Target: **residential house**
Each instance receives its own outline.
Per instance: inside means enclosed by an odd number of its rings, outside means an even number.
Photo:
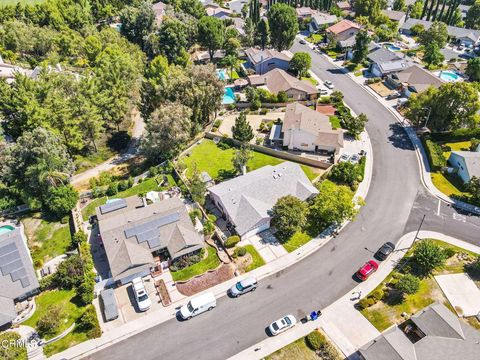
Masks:
[[[338,45],[343,48],[352,47],[355,43],[355,36],[360,30],[362,26],[358,24],[349,20],[341,20],[341,21],[327,28],[326,31],[327,36],[330,42],[336,43]]]
[[[480,38],[480,30],[475,30],[458,27],[451,26],[447,26],[447,30],[449,37],[456,41],[456,42],[465,46],[473,46],[479,42]],[[400,27],[399,32],[409,35],[411,34],[411,28],[417,24],[421,24],[427,31],[434,22],[423,20],[410,18],[405,21],[405,23]]]
[[[318,13],[318,10],[313,9],[309,7],[298,7],[294,9],[296,10],[297,19],[302,20],[309,18],[312,18],[314,14]]]
[[[439,88],[444,82],[440,78],[416,64],[415,64],[406,69],[395,73],[388,74],[386,79],[389,84],[394,87],[397,88],[403,92],[405,96],[409,97],[413,93],[420,93],[432,86]]]
[[[450,156],[448,162],[452,167],[456,169],[457,173],[464,183],[468,183],[473,176],[480,178],[480,147],[475,151],[452,151]]]
[[[349,1],[340,1],[336,3],[336,5],[339,9],[343,11],[348,12],[352,11],[352,7]]]
[[[359,352],[361,360],[426,360],[449,359],[474,360],[478,359],[479,355],[480,332],[461,320],[441,303],[437,302],[430,305],[411,317],[411,323],[401,328],[394,326],[384,332],[378,337],[361,348]]]
[[[318,152],[326,154],[338,154],[343,145],[343,132],[340,130],[333,130],[328,116],[322,114],[299,103],[289,103],[286,108],[284,120],[282,125],[283,141],[283,146],[287,146],[289,150],[295,150],[313,152]]]
[[[248,4],[248,0],[233,0],[226,3],[226,4],[229,9],[234,13],[237,14],[241,14],[242,12],[242,8],[246,5]]]
[[[193,61],[198,64],[205,64],[210,62],[210,55],[208,51],[204,50],[199,50],[192,54]],[[214,61],[219,61],[224,58],[226,54],[225,50],[218,50],[214,52],[213,57]]]
[[[160,2],[155,3],[152,5],[152,9],[155,15],[155,22],[158,27],[162,22],[164,14],[165,16],[166,8],[166,4],[160,1]]]
[[[279,52],[273,49],[267,49],[263,50],[251,47],[245,50],[245,54],[248,59],[248,63],[244,66],[254,69],[257,74],[261,75],[266,73],[273,69],[279,69],[288,70],[291,57],[283,52]]]
[[[229,9],[224,8],[219,5],[215,3],[210,3],[204,6],[207,16],[211,16],[224,20],[232,15],[233,11]]]
[[[148,205],[144,199],[136,196],[123,199],[119,199],[101,206],[96,209],[100,235],[104,246],[110,269],[112,279],[121,284],[126,284],[136,277],[148,275],[154,267],[158,265],[153,257],[157,257],[165,263],[199,251],[204,247],[204,238],[194,227],[184,203],[177,197],[168,198]]]
[[[382,10],[382,14],[388,17],[389,19],[390,20],[398,24],[398,26],[402,26],[404,23],[406,19],[406,13],[401,11],[389,10]]]
[[[13,226],[5,225],[0,228],[1,231],[0,240],[0,327],[10,323],[17,317],[17,313],[15,305],[17,301],[20,301],[34,294],[38,291],[39,285],[35,272],[30,254],[21,228],[14,228]]]
[[[322,12],[317,12],[311,17],[312,21],[309,25],[309,31],[312,32],[316,32],[325,28],[326,27],[336,23],[338,20],[337,16]]]
[[[408,68],[413,65],[413,62],[409,60],[405,57],[403,53],[399,52],[395,52],[391,51],[384,47],[378,44],[373,44],[370,51],[367,56],[367,58],[370,62],[369,66],[369,70],[374,76],[378,77],[382,77],[389,74],[398,72]]]
[[[299,79],[280,69],[274,69],[263,75],[253,75],[248,77],[249,85],[256,87],[262,87],[272,93],[277,94],[281,91],[285,91],[289,99],[296,100],[313,100],[317,98],[318,92],[317,88],[313,84],[308,81]]]
[[[245,35],[245,20],[239,17],[234,17],[229,19],[233,22],[233,25],[232,25],[238,32],[241,36]]]
[[[223,218],[232,226],[243,240],[270,228],[271,210],[279,198],[289,195],[295,196],[301,200],[306,200],[316,195],[318,191],[312,184],[303,171],[299,164],[288,162],[284,162],[275,166],[268,165],[209,188],[210,197],[222,214]]]

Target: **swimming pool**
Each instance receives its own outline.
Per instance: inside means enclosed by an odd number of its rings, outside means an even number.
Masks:
[[[219,79],[224,81],[228,79],[229,78],[225,69],[217,69],[216,72],[217,76]]]
[[[232,87],[225,87],[224,92],[222,104],[231,104],[235,103],[236,98]]]
[[[441,79],[445,81],[450,82],[458,81],[460,77],[460,76],[455,73],[456,72],[448,71],[440,71],[439,75],[438,75]]]
[[[389,45],[388,48],[390,51],[400,51],[401,49],[401,48],[392,44],[393,45]]]
[[[3,225],[5,226],[0,226],[0,235],[2,235],[14,230],[15,228],[13,226],[7,225]]]

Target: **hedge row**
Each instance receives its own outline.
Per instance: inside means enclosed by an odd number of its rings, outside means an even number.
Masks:
[[[442,167],[446,166],[447,162],[443,155],[443,151],[440,145],[433,141],[427,138],[423,142],[429,161],[432,171],[438,171],[442,169]]]
[[[452,131],[447,132],[435,133],[430,134],[431,139],[438,141],[466,141],[472,138],[480,138],[480,128],[469,129],[467,128],[463,128]]]

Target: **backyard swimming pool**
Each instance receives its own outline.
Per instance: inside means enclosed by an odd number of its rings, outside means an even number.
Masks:
[[[437,75],[443,80],[449,82],[454,82],[459,80],[460,78],[461,77],[454,72],[450,71],[439,71],[441,72]]]
[[[217,69],[216,72],[217,76],[219,79],[224,81],[228,79],[229,78],[227,74],[227,71],[224,69]]]
[[[0,226],[0,235],[2,235],[14,230],[15,228],[13,226],[7,225],[3,225],[5,226]]]
[[[236,100],[234,92],[232,87],[225,87],[224,92],[222,104],[231,104],[235,103]]]
[[[401,48],[391,43],[383,43],[384,47],[391,51],[398,51],[402,50]]]

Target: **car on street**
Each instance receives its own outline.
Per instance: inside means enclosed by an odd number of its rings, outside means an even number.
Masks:
[[[321,96],[328,95],[328,90],[320,86],[317,86],[317,89],[319,93]]]
[[[363,281],[367,280],[369,276],[370,276],[378,269],[378,265],[375,261],[371,260],[370,260],[362,266],[357,272],[356,275],[359,279]]]
[[[386,242],[378,249],[374,256],[381,261],[385,260],[395,249],[395,245],[394,244],[390,242]]]
[[[132,280],[132,286],[135,297],[138,307],[139,310],[143,312],[143,311],[147,311],[151,307],[152,303],[151,299],[150,299],[146,290],[145,285],[142,278],[141,277],[137,277]]]
[[[248,292],[253,292],[258,287],[258,283],[255,277],[249,277],[240,281],[239,281],[229,289],[229,293],[234,297],[237,297],[244,294]]]
[[[270,324],[268,328],[270,332],[273,336],[277,335],[291,328],[295,325],[297,321],[293,315],[288,315]]]
[[[346,162],[350,159],[350,155],[346,153],[345,153],[341,155],[338,161],[339,163]]]
[[[357,154],[353,154],[350,158],[349,160],[351,162],[349,163],[356,164],[359,162],[360,158],[361,157]]]
[[[200,314],[211,310],[215,308],[217,304],[216,299],[213,292],[208,292],[194,297],[193,296],[187,304],[182,306],[179,311],[180,316],[185,320],[188,320],[195,316]]]
[[[334,86],[332,82],[328,80],[324,82],[324,84],[327,88],[332,89],[334,89]]]
[[[302,39],[298,42],[301,44],[305,45],[307,42],[303,39]]]

